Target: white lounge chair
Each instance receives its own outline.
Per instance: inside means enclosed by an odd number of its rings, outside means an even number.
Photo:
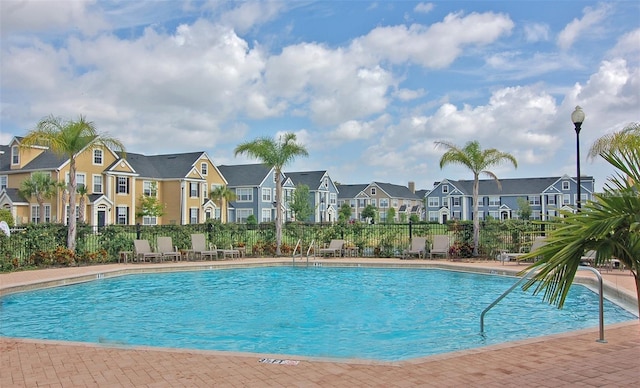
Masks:
[[[449,256],[449,250],[450,246],[449,235],[433,235],[433,243],[431,249],[429,253],[431,259],[436,255],[443,255],[445,258]]]
[[[233,259],[241,257],[240,256],[240,251],[236,249],[233,249],[232,245],[230,245],[230,249],[221,249],[217,248],[214,244],[214,249],[217,251],[217,255],[221,255],[223,259],[228,257],[229,258]]]
[[[504,252],[501,253],[500,257],[503,262],[514,260],[519,264],[520,262],[520,258],[525,255],[538,249],[546,244],[545,236],[536,236],[533,241],[531,247],[529,248],[529,252],[520,252],[516,253]]]
[[[171,237],[157,237],[157,245],[158,249],[157,250],[161,255],[162,259],[170,259],[178,262],[181,258],[181,253],[173,246]]]
[[[192,251],[194,258],[198,258],[205,261],[205,258],[216,259],[218,255],[217,250],[209,248],[207,248],[206,240],[204,234],[191,234],[192,244]]]
[[[331,240],[331,241],[328,247],[319,249],[320,256],[324,256],[325,254],[335,256],[333,257],[338,257],[342,255],[342,251],[345,243],[345,240]]]
[[[408,249],[404,251],[403,258],[408,258],[412,256],[416,256],[419,258],[425,258],[426,254],[426,247],[427,237],[412,237],[411,241],[411,245]]]
[[[160,260],[161,254],[157,252],[153,252],[151,248],[148,240],[134,240],[134,251],[135,249],[134,256],[136,261],[140,262],[145,261]]]

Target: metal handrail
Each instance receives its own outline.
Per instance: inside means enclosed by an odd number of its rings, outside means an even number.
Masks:
[[[301,239],[299,239],[293,251],[292,258],[292,263],[295,264],[296,253],[299,246],[301,248],[301,252],[300,256],[302,257],[302,250]],[[308,266],[310,253],[314,245],[315,240],[312,240],[307,251],[306,258],[306,260]]]
[[[608,342],[604,338],[604,327],[603,286],[603,280],[601,274],[594,268],[587,266],[579,265],[578,270],[582,269],[589,270],[595,273],[599,281],[599,338],[595,341],[602,343]],[[528,278],[530,274],[537,270],[537,268],[533,268],[528,272],[486,308],[482,311],[480,319],[480,332],[484,334],[484,318],[485,314],[505,297],[523,281]]]

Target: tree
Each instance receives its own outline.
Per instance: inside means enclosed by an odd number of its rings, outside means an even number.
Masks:
[[[289,206],[295,216],[296,221],[305,221],[309,219],[313,212],[313,208],[310,203],[309,196],[310,191],[308,186],[303,184],[297,185],[293,194],[291,202],[290,201]]]
[[[369,219],[374,222],[377,214],[377,208],[374,206],[368,203],[361,213],[361,218],[365,219]]]
[[[395,208],[391,207],[387,210],[386,215],[386,222],[389,223],[394,223],[395,221],[396,212]]]
[[[338,214],[338,221],[341,222],[346,222],[350,220],[351,219],[352,211],[351,207],[347,202],[343,203],[339,209]]]
[[[276,218],[275,222],[276,230],[276,255],[280,255],[280,247],[282,239],[282,171],[283,167],[294,160],[298,156],[308,156],[308,152],[305,147],[296,143],[296,135],[292,133],[285,133],[277,143],[274,139],[266,137],[260,138],[253,141],[242,143],[235,148],[235,155],[246,154],[254,158],[259,159],[265,164],[274,167],[275,171],[276,196],[275,200],[276,206]]]
[[[86,200],[88,192],[86,185],[81,185],[77,187],[76,191],[79,197],[79,201],[78,216],[79,221],[84,223],[85,222]]]
[[[136,214],[136,218],[151,217],[161,217],[165,212],[165,205],[158,200],[157,193],[157,183],[152,181],[150,189],[151,195],[142,194],[139,198]]]
[[[511,154],[502,152],[496,149],[492,149],[482,150],[478,141],[470,141],[462,148],[457,147],[456,145],[449,142],[441,141],[436,141],[436,147],[441,146],[445,147],[446,151],[442,156],[440,160],[440,167],[441,169],[450,164],[460,164],[472,171],[474,177],[473,192],[473,255],[478,256],[479,232],[478,201],[479,181],[479,176],[483,174],[495,180],[500,189],[501,185],[496,175],[492,172],[487,170],[488,168],[502,164],[504,162],[511,162],[517,169],[517,161]]]
[[[68,192],[74,194],[69,196],[69,217],[67,243],[67,248],[75,253],[76,241],[76,198],[75,194],[77,189],[76,178],[76,155],[83,150],[92,150],[102,145],[117,151],[124,151],[124,146],[120,141],[105,134],[98,132],[93,122],[88,121],[82,116],[76,121],[49,116],[38,123],[35,129],[29,131],[22,141],[21,146],[26,147],[37,145],[48,146],[55,155],[69,158],[69,173]]]
[[[11,213],[8,209],[0,209],[0,221],[4,221],[7,223],[9,227],[13,227],[14,225],[14,219]]]
[[[562,307],[583,255],[587,251],[592,250],[597,252],[595,262],[596,266],[604,263],[614,257],[630,270],[635,279],[639,314],[640,307],[640,207],[640,132],[624,130],[612,136],[598,140],[592,149],[593,153],[598,152],[601,157],[616,169],[616,175],[610,176],[602,194],[594,194],[594,199],[584,205],[581,212],[561,211],[564,217],[545,222],[549,226],[545,245],[522,258],[541,257],[532,267],[537,267],[541,270],[523,286],[526,289],[536,284],[535,293],[543,291],[545,300]],[[607,147],[600,148],[604,141]],[[615,143],[608,140],[615,139]]]
[[[526,198],[520,197],[517,198],[518,210],[518,215],[520,219],[525,220],[529,220],[531,216],[532,212],[532,210],[529,202]]]
[[[224,205],[229,202],[236,201],[236,195],[235,191],[230,189],[226,186],[218,186],[211,190],[209,194],[209,198],[218,203],[221,212],[226,208]],[[224,217],[225,221],[227,221],[227,217]],[[222,212],[221,217],[222,219]]]
[[[28,178],[21,182],[19,193],[26,198],[34,197],[39,205],[39,222],[44,222],[44,203],[45,199],[53,198],[56,194],[59,186],[56,181],[53,181],[49,173],[39,171],[34,173]]]

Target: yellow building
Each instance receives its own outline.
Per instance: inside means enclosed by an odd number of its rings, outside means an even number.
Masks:
[[[227,209],[220,209],[218,204],[208,198],[208,194],[214,187],[228,184],[206,152],[198,152],[149,156],[138,154],[126,153],[125,157],[103,146],[95,149],[85,149],[76,155],[77,185],[86,187],[86,195],[83,200],[85,220],[81,220],[92,226],[102,226],[112,224],[195,224],[213,218],[226,222]],[[38,171],[49,173],[53,181],[67,183],[69,178],[69,160],[58,156],[44,146],[20,147],[21,137],[15,137],[7,146],[0,145],[0,208],[9,209],[17,225],[33,222],[67,222],[68,193],[61,189],[51,198],[45,199],[44,214],[40,214],[40,208],[35,198],[25,198],[18,192],[22,182]],[[135,217],[140,211],[140,203],[142,196],[155,196],[164,209],[164,215],[157,217]],[[81,200],[80,195],[76,194],[76,204],[80,207]]]

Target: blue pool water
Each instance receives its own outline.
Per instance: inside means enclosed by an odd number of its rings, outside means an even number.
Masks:
[[[0,299],[0,335],[4,336],[106,343],[328,357],[385,360],[401,360],[538,336],[598,326],[598,296],[583,286],[573,286],[564,308],[560,310],[517,288],[485,316],[485,335],[480,334],[479,317],[482,310],[515,282],[515,278],[428,269],[333,268],[329,267],[262,267],[255,268],[131,275],[79,284],[8,295]],[[637,319],[633,315],[613,304],[605,302],[605,323],[611,323]]]

